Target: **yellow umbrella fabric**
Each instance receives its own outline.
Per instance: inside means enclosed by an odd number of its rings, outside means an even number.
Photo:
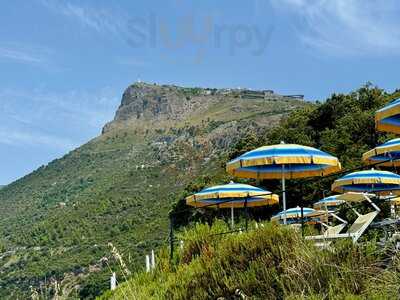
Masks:
[[[341,193],[350,192],[364,192],[373,193],[381,195],[387,195],[391,193],[400,194],[400,176],[394,173],[386,171],[378,170],[371,169],[371,170],[360,171],[351,173],[344,176],[334,181],[331,188],[332,191]]]
[[[303,178],[318,176],[325,176],[332,173],[338,172],[341,168],[341,164],[337,158],[323,151],[311,147],[294,144],[286,144],[282,142],[281,144],[261,147],[254,150],[250,151],[227,163],[226,168],[227,172],[235,176],[244,178],[267,179],[282,179],[283,209],[286,213],[286,202],[285,179]],[[286,218],[284,221],[286,225]]]
[[[373,149],[368,151],[363,154],[362,159],[366,164],[379,164],[379,166],[385,166],[389,167],[400,166],[400,138],[396,138],[388,141],[381,145],[376,147]]]
[[[387,105],[380,109],[375,113],[375,119],[376,129],[379,131],[389,132],[393,133],[400,134],[400,98],[391,102]]]
[[[216,186],[207,188],[197,193],[186,198],[187,205],[198,207],[209,207],[228,208],[235,207],[233,208],[250,207],[255,207],[279,204],[279,196],[263,189],[245,184],[231,183],[229,184]]]

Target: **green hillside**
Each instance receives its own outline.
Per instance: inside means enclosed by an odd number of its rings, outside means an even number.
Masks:
[[[56,160],[0,190],[0,299],[23,299],[31,295],[40,295],[44,300],[58,294],[64,298],[92,298],[107,289],[110,273],[115,263],[111,254],[110,242],[123,254],[129,269],[133,271],[143,267],[145,253],[163,244],[167,236],[168,224],[168,212],[182,191],[192,179],[203,174],[212,175],[222,173],[221,155],[225,155],[242,138],[249,132],[265,132],[275,125],[283,116],[297,108],[312,105],[305,102],[280,97],[249,99],[237,92],[221,93],[217,90],[187,89],[171,86],[158,86],[147,84],[135,84],[127,89],[114,121],[106,126],[103,134],[60,159]]]

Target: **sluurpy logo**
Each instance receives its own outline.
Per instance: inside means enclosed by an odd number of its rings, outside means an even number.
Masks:
[[[186,15],[174,20],[173,24],[165,19],[154,13],[150,13],[146,16],[137,17],[129,19],[127,34],[125,38],[127,42],[131,47],[138,48],[161,48],[172,51],[180,49],[193,49],[195,52],[195,58],[196,62],[202,62],[206,53],[207,49],[220,49],[226,51],[228,55],[232,56],[236,55],[239,51],[247,51],[250,55],[257,56],[262,56],[265,52],[271,38],[274,27],[271,24],[261,27],[255,24],[219,24],[214,16],[204,16]]]

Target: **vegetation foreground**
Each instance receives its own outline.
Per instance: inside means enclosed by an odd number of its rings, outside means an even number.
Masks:
[[[299,233],[292,229],[266,223],[263,227],[244,233],[236,233],[225,235],[214,235],[229,230],[226,224],[220,221],[211,226],[199,224],[183,232],[179,238],[184,241],[184,247],[179,249],[175,254],[172,264],[169,260],[168,249],[164,249],[159,253],[157,267],[152,273],[139,273],[118,288],[115,293],[108,292],[100,299],[219,299],[244,299],[237,296],[239,291],[246,299],[393,299],[398,298],[400,285],[400,263],[398,255],[387,255],[391,251],[379,249],[375,241],[370,241],[355,245],[348,241],[340,241],[329,250],[318,250],[312,243],[304,241]]]

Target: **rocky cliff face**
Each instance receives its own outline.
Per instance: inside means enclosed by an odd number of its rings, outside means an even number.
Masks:
[[[296,107],[304,105],[304,102],[278,95],[272,92],[223,89],[187,88],[168,85],[160,85],[145,83],[135,83],[127,88],[123,94],[121,104],[116,113],[114,120],[106,125],[103,130],[103,134],[128,128],[138,131],[145,135],[152,135],[151,142],[154,146],[159,148],[159,160],[171,160],[171,156],[183,158],[177,149],[183,145],[190,148],[199,149],[202,156],[207,158],[231,147],[246,133],[265,129],[276,124],[282,116]]]
[[[128,121],[134,125],[137,119],[136,125],[141,122],[156,122],[162,120],[170,120],[177,121],[182,120],[189,111],[193,109],[194,101],[190,101],[190,96],[185,94],[184,89],[173,86],[162,86],[144,83],[135,83],[127,88],[123,94],[121,104],[116,113],[114,121],[106,125],[103,132],[106,132],[114,126],[112,125],[123,123]]]
[[[173,112],[174,104],[174,98],[175,94],[168,89],[156,85],[140,84],[136,84],[127,88],[123,95],[121,105],[116,114],[115,120],[126,120],[132,118],[140,119],[141,118],[147,118],[149,119],[156,118],[162,115],[167,116]]]
[[[161,85],[145,83],[135,83],[128,87],[123,94],[121,104],[116,113],[114,120],[106,125],[103,130],[104,133],[121,124],[140,125],[144,123],[152,124],[156,127],[165,127],[164,121],[169,121],[170,126],[176,125],[180,122],[195,123],[200,120],[204,122],[217,119],[218,121],[233,119],[237,120],[239,115],[246,116],[246,111],[259,114],[263,112],[274,113],[283,113],[299,105],[302,105],[302,101],[295,100],[289,97],[276,94],[271,91],[255,91],[231,89],[187,88],[168,85]],[[219,111],[220,115],[216,114],[211,115],[213,108]],[[278,109],[276,102],[280,104]],[[225,111],[221,110],[225,107]]]

